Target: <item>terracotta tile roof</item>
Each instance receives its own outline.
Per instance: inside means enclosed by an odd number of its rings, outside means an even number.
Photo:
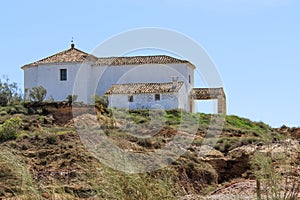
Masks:
[[[178,59],[170,56],[164,55],[143,56],[121,57],[109,57],[97,58],[97,57],[90,54],[84,52],[73,47],[69,48],[71,49],[66,50],[45,58],[29,64],[24,65],[22,68],[23,69],[27,67],[31,67],[36,66],[41,64],[60,63],[81,63],[89,59],[94,62],[94,66],[109,65],[132,65],[153,64],[164,64],[181,63],[185,63],[193,65],[189,62],[185,60]]]
[[[154,55],[150,56],[142,56],[122,57],[114,57],[102,58],[98,58],[94,65],[98,66],[101,65],[133,65],[152,64],[163,64],[182,63],[189,63],[188,61],[175,58],[170,56],[164,55]]]
[[[116,94],[131,94],[150,93],[169,93],[178,92],[181,87],[182,87],[183,83],[184,82],[178,82],[177,86],[173,87],[173,83],[171,82],[169,83],[139,83],[119,84],[114,84],[106,91],[105,95]]]
[[[40,60],[29,64],[24,65],[22,68],[33,66],[36,66],[40,64],[60,63],[81,63],[85,61],[89,58],[93,58],[95,61],[97,58],[89,54],[75,48],[70,48],[70,49],[63,51],[53,55]]]
[[[192,98],[197,99],[217,99],[219,95],[220,96],[225,96],[225,94],[223,88],[193,88],[191,92],[191,94]]]

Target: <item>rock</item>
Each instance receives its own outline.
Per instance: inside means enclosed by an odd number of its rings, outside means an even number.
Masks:
[[[234,149],[230,151],[226,157],[223,157],[215,151],[209,149],[207,155],[201,158],[200,159],[211,165],[215,169],[218,174],[218,179],[219,183],[230,180],[236,178],[248,178],[253,175],[250,172],[251,165],[250,162],[252,155],[256,152],[268,153],[276,160],[284,157],[284,162],[289,163],[294,163],[299,164],[300,152],[300,146],[297,140],[288,139],[279,143],[275,143],[268,145],[263,146],[249,145],[239,147]],[[274,162],[275,166],[276,164],[275,160]]]
[[[205,157],[199,158],[209,164],[215,169],[218,174],[218,182],[221,183],[228,181],[232,179],[242,177],[248,174],[246,173],[250,168],[250,163],[249,165],[250,157],[255,150],[255,146],[244,146],[235,149],[229,152],[229,153],[225,158],[224,155],[220,152],[207,148],[207,153]],[[206,151],[202,151],[203,153]]]
[[[53,125],[55,121],[54,117],[52,116],[54,115],[48,115],[46,116],[45,116],[44,120],[44,124]]]
[[[194,151],[196,152],[199,157],[212,158],[223,158],[224,156],[225,155],[221,152],[208,145],[203,145],[200,147],[194,147]]]
[[[42,193],[42,197],[46,199],[50,199],[50,195],[47,193]]]
[[[300,141],[300,128],[293,128],[290,132],[291,136],[296,139],[298,139],[299,143]]]
[[[8,192],[7,192],[3,195],[7,198],[9,198],[13,196],[13,194]]]

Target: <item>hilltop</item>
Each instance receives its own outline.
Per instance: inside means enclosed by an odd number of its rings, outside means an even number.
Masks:
[[[256,122],[236,116],[225,116],[202,114],[193,114],[174,109],[161,114],[156,113],[154,118],[148,110],[126,111],[116,113],[99,105],[95,107],[85,107],[82,114],[73,106],[77,114],[73,120],[72,107],[67,103],[38,104],[7,106],[0,108],[0,147],[1,151],[0,160],[0,199],[200,199],[204,198],[213,199],[236,199],[255,198],[256,192],[256,181],[259,180],[261,187],[261,194],[263,198],[274,195],[284,195],[285,191],[291,198],[298,195],[300,188],[298,180],[299,176],[300,152],[299,142],[300,136],[300,129],[283,126],[275,129],[262,122]],[[192,142],[185,153],[165,167],[154,171],[130,174],[110,168],[95,158],[91,152],[87,151],[78,132],[75,120],[87,122],[96,117],[99,126],[103,129],[106,135],[113,144],[127,151],[143,153],[155,151],[164,147],[179,134],[178,127],[182,128],[179,130],[189,135],[196,119],[197,123]],[[156,126],[150,122],[156,118],[164,121],[164,125],[152,133]],[[182,126],[182,119],[188,119],[186,123]],[[215,131],[220,131],[220,135],[212,135]],[[113,118],[114,114],[118,114],[118,121]],[[224,126],[217,126],[224,119]],[[141,137],[146,135],[151,135],[151,137]]]

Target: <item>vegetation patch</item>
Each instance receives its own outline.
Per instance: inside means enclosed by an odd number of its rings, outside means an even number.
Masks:
[[[13,118],[6,120],[0,127],[0,142],[2,142],[10,140],[15,139],[19,136],[21,124],[22,120],[19,118]]]
[[[297,163],[285,163],[277,157],[271,157],[266,154],[261,154],[251,157],[251,153],[245,153],[247,149],[256,148],[265,148],[271,144],[279,144],[289,138],[289,131],[295,134],[297,130],[283,127],[278,131],[261,122],[256,122],[235,116],[227,116],[221,135],[207,134],[208,128],[219,131],[218,123],[222,117],[200,113],[194,114],[179,110],[161,111],[155,119],[159,119],[156,124],[150,110],[117,111],[105,108],[105,99],[97,99],[96,114],[101,129],[111,142],[124,150],[138,153],[152,152],[165,147],[178,134],[178,130],[195,137],[187,151],[176,160],[170,160],[171,165],[157,171],[135,174],[127,174],[104,166],[85,149],[74,127],[73,120],[68,118],[60,121],[65,123],[58,123],[58,117],[67,117],[63,114],[74,106],[73,98],[72,101],[61,103],[26,103],[25,107],[21,104],[13,104],[0,107],[0,147],[1,151],[0,160],[0,198],[7,198],[30,199],[31,195],[36,199],[175,199],[180,196],[191,194],[204,195],[214,190],[220,184],[230,184],[233,178],[250,178],[259,180],[261,185],[261,197],[264,198],[263,194],[264,188],[282,190],[269,184],[273,183],[277,185],[288,176],[289,186],[296,186],[290,177],[299,177],[294,174],[295,168],[285,174],[278,170],[279,166],[293,167],[299,165],[299,158]],[[201,155],[203,145],[210,146],[212,152],[205,157]],[[26,180],[22,182],[18,173],[22,173]],[[51,112],[44,108],[51,104]],[[292,160],[291,156],[286,155],[285,160]],[[295,196],[296,190],[288,196]],[[55,118],[49,113],[56,112]],[[114,119],[114,114],[118,114],[118,119]],[[7,158],[12,157],[11,163]],[[247,161],[251,160],[251,166]],[[271,200],[271,192],[268,196]]]

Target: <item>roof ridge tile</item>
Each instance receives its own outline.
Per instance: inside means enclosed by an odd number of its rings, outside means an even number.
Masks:
[[[40,64],[63,63],[82,63],[90,57],[93,62],[93,66],[110,65],[133,65],[154,64],[168,64],[183,63],[187,63],[192,64],[188,61],[177,58],[167,55],[145,55],[131,56],[109,57],[97,57],[91,54],[89,54],[76,48],[72,48],[65,50],[39,60],[25,65],[21,69],[28,67],[36,66]]]

